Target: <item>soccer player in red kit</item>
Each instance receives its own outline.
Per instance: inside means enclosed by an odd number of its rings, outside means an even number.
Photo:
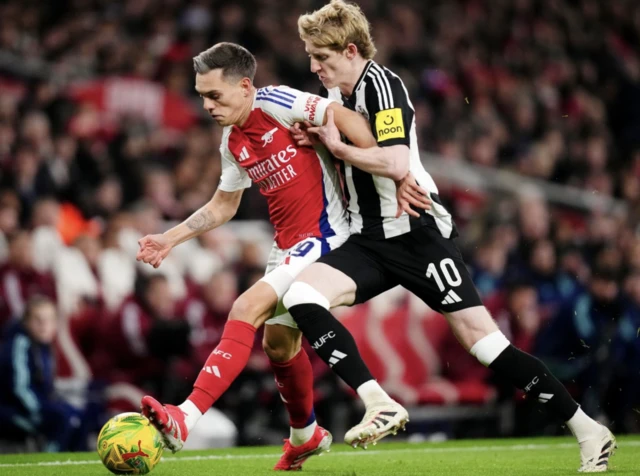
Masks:
[[[265,276],[235,301],[220,341],[207,360],[196,381],[191,395],[181,406],[163,405],[148,395],[142,401],[142,410],[161,431],[168,447],[174,452],[180,449],[197,420],[226,390],[246,365],[257,328],[266,323],[263,346],[270,359],[280,393],[290,416],[291,436],[285,443],[284,454],[274,469],[297,470],[309,456],[328,450],[332,438],[330,433],[316,424],[313,408],[313,378],[309,358],[301,346],[301,334],[292,318],[282,306],[281,299],[299,272],[318,258],[341,245],[349,235],[349,226],[337,171],[325,146],[299,147],[288,132],[293,123],[305,121],[320,127],[330,119],[350,141],[360,147],[370,147],[376,144],[365,119],[334,101],[283,86],[273,86],[257,89],[252,85],[257,63],[252,54],[241,46],[230,43],[219,43],[194,58],[196,89],[204,101],[204,107],[219,125],[224,127],[221,149],[222,173],[220,184],[211,201],[182,223],[162,234],[146,236],[140,240],[138,259],[157,267],[174,246],[225,223],[235,215],[244,189],[255,183],[267,200],[270,217],[275,229],[275,240]],[[383,168],[374,162],[372,169],[398,181],[406,176],[409,163]]]

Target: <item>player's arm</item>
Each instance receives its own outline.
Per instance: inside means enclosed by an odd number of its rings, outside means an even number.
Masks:
[[[284,122],[292,125],[291,131],[298,145],[310,145],[309,134],[316,134],[333,155],[369,173],[398,180],[406,176],[409,168],[409,151],[392,149],[388,151],[378,150],[376,139],[372,133],[371,128],[363,116],[340,105],[335,101],[317,95],[306,93],[280,85],[272,94],[286,102],[281,106],[289,108],[289,115]],[[301,122],[308,133],[305,140],[297,136],[301,129]],[[355,146],[348,146],[342,143],[340,133],[344,134]]]
[[[379,176],[390,178],[396,181],[403,179],[409,173],[409,147],[403,144],[399,144],[386,147],[379,147],[377,142],[372,133],[368,122],[363,116],[333,102],[329,107],[325,116],[324,131],[319,133],[320,138],[335,157],[348,163],[366,172]],[[353,145],[349,145],[341,141],[340,134],[336,134],[332,127],[333,122],[337,130],[346,136]],[[309,132],[320,131],[320,128],[310,128]]]
[[[244,189],[228,192],[218,189],[215,193],[211,200],[184,221],[164,233],[169,243],[172,247],[198,236],[201,234],[219,227],[233,218],[237,212]]]
[[[431,202],[425,191],[420,187],[415,178],[409,171],[409,146],[402,144],[394,144],[387,147],[379,147],[371,135],[369,124],[358,114],[332,103],[327,109],[324,125],[320,127],[308,127],[306,132],[317,134],[328,149],[338,158],[374,175],[390,178],[396,182],[396,196],[398,204],[396,218],[405,212],[414,217],[419,217],[420,213],[411,207],[426,210],[431,209]],[[349,146],[341,141],[340,131],[353,142],[355,146]],[[360,118],[352,117],[353,113]],[[362,121],[366,127],[362,128]]]
[[[237,212],[244,189],[251,185],[251,181],[246,172],[238,163],[225,144],[220,149],[221,157],[222,173],[219,186],[211,200],[183,222],[164,233],[169,243],[172,247],[222,225],[231,219]],[[223,145],[228,140],[228,136],[223,136]]]
[[[162,234],[148,235],[139,240],[139,249],[136,259],[152,265],[156,269],[169,253],[171,249],[181,243],[220,226],[230,220],[237,212],[244,189],[251,185],[251,181],[246,172],[237,162],[227,147],[223,146],[221,150],[222,174],[219,187],[210,201],[184,221]],[[224,136],[223,143],[228,137]]]
[[[331,103],[328,107],[322,127],[315,127],[307,120],[301,126],[298,122],[291,127],[291,132],[298,145],[312,145],[319,139],[335,157],[374,175],[391,178],[396,181],[406,177],[409,167],[409,148],[405,146],[394,146],[383,149],[379,147],[371,132],[369,124],[363,116],[335,103]],[[349,139],[353,146],[347,145],[341,141],[340,132]]]
[[[393,179],[396,183],[398,206],[398,216],[405,212],[413,216],[420,216],[411,206],[426,210],[430,209],[431,204],[427,194],[419,185],[410,172],[410,133],[414,116],[414,112],[404,87],[400,79],[383,73],[374,75],[371,85],[367,89],[365,100],[370,122],[368,125],[376,140],[376,145],[372,147],[357,147],[338,142],[335,127],[331,127],[329,122],[317,130],[327,148],[338,158],[372,174]]]
[[[232,218],[237,212],[244,189],[229,192],[218,189],[211,200],[185,220],[162,234],[148,235],[138,241],[140,248],[135,259],[152,265],[156,269],[162,262],[173,248],[181,243],[221,226]]]

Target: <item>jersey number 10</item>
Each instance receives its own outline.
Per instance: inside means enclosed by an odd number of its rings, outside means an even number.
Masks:
[[[461,277],[452,259],[447,257],[440,262],[440,269],[448,284],[452,287],[456,287],[460,285],[462,281]],[[427,269],[426,276],[429,278],[433,277],[437,284],[439,289],[442,292],[446,290],[442,279],[434,263],[430,263]]]

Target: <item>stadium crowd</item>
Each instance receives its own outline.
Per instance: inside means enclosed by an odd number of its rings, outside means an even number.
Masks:
[[[220,174],[219,147],[221,131],[205,114],[193,89],[192,57],[217,41],[237,41],[258,57],[257,85],[284,84],[311,92],[320,89],[297,33],[297,16],[320,2],[173,0],[78,0],[42,2],[7,0],[0,7],[0,351],[0,422],[16,429],[3,438],[46,432],[53,418],[73,420],[80,408],[97,415],[96,408],[133,409],[143,392],[152,392],[164,401],[181,400],[218,338],[234,298],[262,275],[270,239],[265,202],[255,187],[247,190],[235,222],[175,249],[158,271],[135,262],[138,237],[163,231],[201,206],[215,191]],[[541,357],[590,413],[608,421],[615,432],[640,430],[640,4],[633,0],[523,0],[399,2],[358,1],[372,22],[378,62],[398,71],[411,91],[422,149],[439,155],[439,160],[501,169],[625,201],[626,210],[580,209],[562,206],[526,189],[518,196],[468,190],[444,179],[439,185],[461,231],[461,244],[480,292],[505,333],[516,345]],[[507,392],[459,348],[439,317],[397,289],[374,303],[342,311],[376,377],[399,398],[410,404],[483,404],[520,399]],[[278,439],[287,424],[258,339],[249,369],[220,403],[240,429],[240,443],[256,443],[257,427],[270,427]],[[317,400],[319,417],[331,418],[333,403],[353,401],[320,361],[313,361],[318,375]],[[38,333],[26,304],[35,297],[57,303],[57,340]],[[551,430],[537,421],[519,420],[513,431],[524,434]],[[96,431],[87,418],[73,430]],[[70,435],[60,448],[78,447]]]

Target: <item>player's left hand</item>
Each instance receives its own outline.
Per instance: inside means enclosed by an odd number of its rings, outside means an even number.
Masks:
[[[343,145],[340,132],[334,121],[334,112],[328,107],[326,114],[326,123],[322,126],[310,127],[306,129],[308,133],[316,135],[325,146],[332,154],[336,155],[335,153],[337,148]]]
[[[296,122],[294,125],[289,128],[291,134],[294,140],[300,147],[304,146],[308,146],[312,147],[320,142],[316,135],[307,133],[309,128],[314,126],[308,121],[304,121],[303,123]]]
[[[396,186],[396,197],[398,204],[396,218],[400,217],[404,211],[411,216],[418,217],[421,215],[410,207],[413,206],[425,210],[431,210],[431,200],[429,197],[428,192],[421,188],[413,175],[410,172],[404,179],[395,182]]]

